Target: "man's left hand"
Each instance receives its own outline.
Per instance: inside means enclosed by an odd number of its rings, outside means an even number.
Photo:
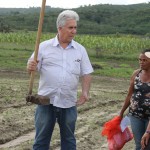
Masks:
[[[85,103],[88,99],[88,96],[84,96],[82,94],[77,102],[77,105],[81,105]]]

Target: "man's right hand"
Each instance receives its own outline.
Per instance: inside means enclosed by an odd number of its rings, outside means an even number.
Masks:
[[[29,60],[28,64],[27,65],[27,70],[30,74],[32,71],[36,71],[38,62],[33,60]]]

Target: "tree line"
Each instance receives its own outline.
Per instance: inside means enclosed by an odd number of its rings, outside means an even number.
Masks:
[[[140,3],[142,4],[124,5],[116,5],[104,4],[94,5],[82,6],[78,8],[74,9],[79,15],[80,16],[80,20],[78,24],[78,33],[81,34],[112,34],[121,33],[125,34],[150,35],[150,30],[149,32],[150,26],[150,3]],[[38,25],[39,15],[40,11],[40,7],[31,7],[29,8],[0,8],[0,32],[10,32],[18,30],[31,31],[37,31]],[[46,6],[44,21],[43,28],[43,32],[49,32],[53,33],[57,32],[56,25],[56,19],[59,13],[65,9],[59,8],[53,8],[50,6]]]

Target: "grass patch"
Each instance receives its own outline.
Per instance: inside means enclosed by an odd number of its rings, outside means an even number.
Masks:
[[[95,36],[79,35],[81,36],[77,36],[77,41],[85,46],[89,55],[90,59],[95,71],[93,74],[95,75],[99,75],[110,76],[128,78],[132,74],[133,70],[137,69],[139,67],[138,65],[137,58],[139,54],[139,51],[142,49],[149,43],[148,40],[144,40],[141,48],[141,44],[138,44],[142,41],[138,38],[132,38],[127,36],[119,37],[119,39],[114,36],[114,39],[112,36],[108,37]],[[29,57],[30,57],[34,50],[34,46],[35,42],[33,39],[29,42],[26,40],[29,39],[33,33],[29,34],[23,34],[25,38],[22,39],[22,35],[21,33],[17,36],[21,38],[14,39],[17,41],[15,42],[7,42],[6,40],[2,40],[1,42],[0,49],[0,62],[1,66],[0,69],[13,70],[25,70],[26,68],[26,64]],[[43,33],[42,40],[44,40],[48,39],[48,35]],[[11,37],[15,36],[15,32],[14,35],[12,34],[9,36]],[[136,44],[136,49],[135,47]]]
[[[115,77],[128,78],[132,75],[133,69],[131,68],[115,68],[107,67],[107,68],[95,70],[94,75],[98,75],[109,76]]]

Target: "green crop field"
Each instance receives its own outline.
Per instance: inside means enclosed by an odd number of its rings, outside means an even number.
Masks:
[[[142,49],[149,48],[150,46],[150,40],[148,37],[140,36],[126,35],[117,34],[113,35],[107,35],[103,36],[93,35],[77,35],[75,38],[76,41],[82,44],[86,48],[93,66],[95,70],[94,74],[98,75],[111,76],[125,77],[129,77],[134,69],[138,68],[138,64],[137,59],[139,54]],[[36,37],[36,32],[16,32],[12,33],[0,33],[0,64],[1,64],[0,68],[5,70],[25,70],[27,60],[34,50],[34,48]],[[41,39],[41,41],[43,41],[51,38],[55,36],[55,34],[43,33]]]

